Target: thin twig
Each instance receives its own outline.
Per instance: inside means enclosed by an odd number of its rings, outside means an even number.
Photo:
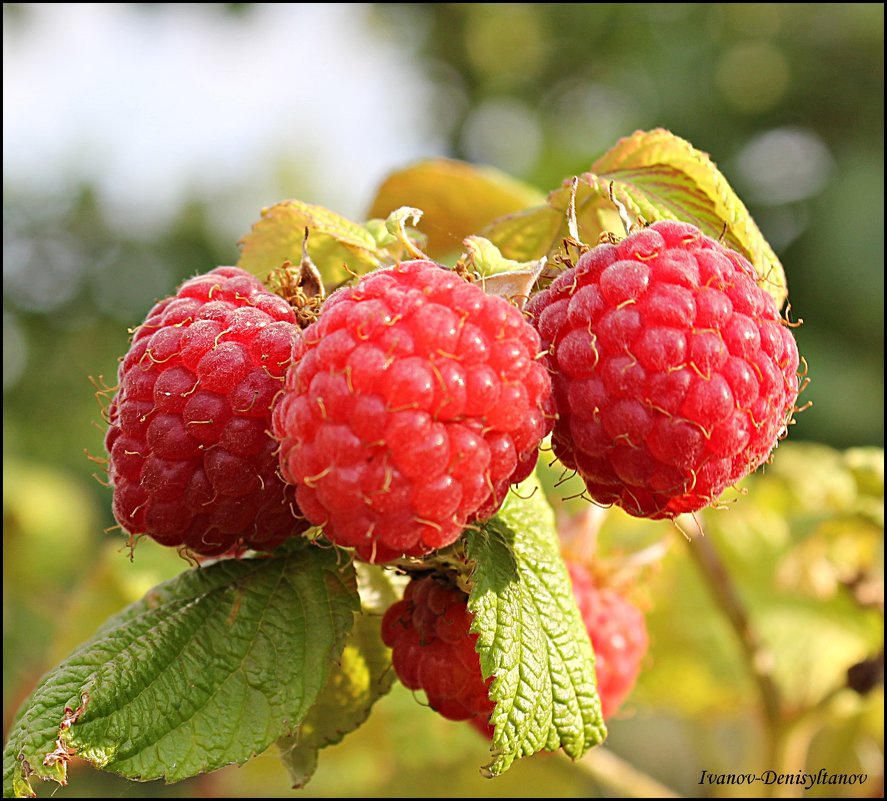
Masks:
[[[636,768],[612,752],[602,747],[598,747],[591,750],[573,764],[581,769],[597,782],[618,793],[621,797],[640,798],[678,798],[682,796]]]
[[[690,553],[714,598],[730,622],[738,638],[746,659],[749,670],[757,685],[771,737],[779,730],[783,720],[781,695],[772,675],[774,657],[752,624],[747,610],[730,575],[710,538],[706,536],[701,522],[694,516],[693,520],[697,533],[689,544]]]

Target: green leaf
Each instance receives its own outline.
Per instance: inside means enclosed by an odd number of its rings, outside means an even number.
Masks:
[[[398,599],[400,594],[392,583],[393,574],[374,565],[356,563],[356,568],[363,615],[358,618],[345,646],[341,659],[334,667],[325,687],[297,733],[277,740],[282,760],[290,775],[294,789],[304,787],[316,771],[319,749],[339,742],[366,721],[375,702],[389,691],[394,681],[389,649],[381,641],[381,617],[386,609]]]
[[[498,218],[481,230],[481,234],[497,246],[505,257],[520,261],[530,261],[555,254],[567,232],[565,214],[547,205],[541,205]]]
[[[560,747],[575,760],[606,737],[594,675],[594,657],[588,636],[574,600],[570,579],[560,555],[553,512],[533,477],[511,493],[502,510],[479,531],[468,534],[468,556],[475,564],[469,607],[475,618],[471,629],[479,635],[477,646],[484,678],[495,676],[489,696],[497,703],[491,719],[494,726],[493,761],[486,769],[491,777],[505,772],[516,758]]]
[[[267,274],[287,261],[297,264],[301,261],[305,228],[309,228],[308,251],[328,287],[334,287],[355,273],[361,274],[377,267],[387,260],[387,254],[380,247],[372,230],[322,207],[297,200],[286,200],[262,211],[261,218],[239,242],[242,251],[238,266],[264,279]]]
[[[463,242],[466,252],[462,260],[468,268],[472,269],[484,277],[520,270],[535,270],[539,268],[539,260],[521,262],[504,257],[500,250],[489,240],[480,236],[469,236]]]
[[[371,206],[370,217],[385,217],[400,206],[416,206],[424,211],[421,228],[427,235],[427,251],[432,257],[441,258],[460,251],[463,238],[477,232],[496,218],[543,202],[545,196],[534,188],[522,183],[495,169],[442,158],[419,161],[389,175],[380,186]]]
[[[630,215],[643,217],[648,223],[666,218],[693,223],[705,233],[746,256],[758,272],[758,284],[769,292],[780,308],[785,301],[788,292],[783,267],[740,199],[708,155],[694,148],[689,142],[663,129],[639,131],[619,142],[592,165],[591,171],[580,176],[576,201],[577,219],[582,240],[595,245],[601,233],[607,231],[621,234],[623,229],[610,196],[611,184],[614,197],[625,206]],[[570,197],[570,185],[566,184],[549,196],[548,203],[565,217]]]
[[[377,616],[363,615],[358,619],[346,644],[340,661],[334,668],[323,691],[303,722],[297,735],[283,737],[278,742],[284,764],[288,769],[294,788],[302,788],[316,771],[319,749],[339,742],[349,733],[359,727],[368,718],[373,704],[390,690],[395,675],[391,668],[390,651],[382,642],[380,633],[381,619]]]
[[[299,725],[319,694],[353,624],[357,601],[353,567],[339,567],[337,551],[299,543],[275,557],[224,561],[185,573],[151,590],[142,600],[128,607],[44,678],[14,723],[4,753],[4,795],[30,796],[29,774],[66,784],[65,764],[70,751],[95,765],[134,779],[175,781],[230,764],[244,762]]]
[[[480,277],[479,283],[486,294],[499,296],[513,301],[522,306],[530,294],[545,266],[545,259],[527,262],[518,262],[504,257],[496,246],[487,239],[479,236],[469,236],[463,242],[466,252],[459,263]]]

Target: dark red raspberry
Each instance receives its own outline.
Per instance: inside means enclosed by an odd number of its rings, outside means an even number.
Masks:
[[[284,395],[274,413],[274,431],[281,443],[281,465],[284,476],[297,486],[298,503],[306,517],[338,545],[355,547],[362,558],[381,563],[405,555],[421,555],[454,542],[471,520],[490,516],[499,508],[510,485],[531,473],[547,423],[542,410],[550,395],[550,379],[539,359],[539,337],[517,308],[430,261],[411,261],[366,275],[355,287],[334,292],[296,347]]]
[[[431,707],[448,719],[459,721],[468,720],[485,734],[492,735],[489,719],[495,705],[488,697],[488,687],[492,680],[483,681],[479,658],[475,650],[477,635],[469,633],[472,617],[467,607],[467,595],[435,575],[413,580],[407,586],[402,600],[389,608],[383,618],[381,632],[384,643],[392,649],[392,663],[399,680],[411,690],[424,690]]]
[[[109,408],[110,427],[106,435],[114,514],[121,526],[133,535],[147,534],[164,545],[184,545],[197,554],[217,555],[236,548],[270,549],[308,526],[303,519],[294,517],[294,493],[277,474],[277,444],[269,434],[272,406],[281,389],[297,332],[293,311],[283,299],[266,290],[256,278],[237,268],[221,267],[185,282],[175,296],[158,302],[135,332],[118,372],[118,388]]]
[[[527,305],[547,353],[558,417],[553,434],[554,452],[567,467],[579,471],[596,503],[618,505],[634,516],[662,518],[700,509],[766,460],[789,421],[799,392],[797,347],[791,331],[782,324],[774,300],[756,284],[756,274],[747,260],[685,223],[660,221],[614,245],[601,245],[588,252]]]
[[[609,718],[616,712],[635,684],[648,644],[645,620],[642,612],[614,589],[598,587],[588,570],[581,564],[568,562],[567,565],[573,586],[574,595],[594,650],[598,691],[601,701],[603,718]]]

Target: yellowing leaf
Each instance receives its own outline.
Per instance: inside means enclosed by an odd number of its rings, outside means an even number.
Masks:
[[[492,168],[475,166],[464,162],[439,158],[419,162],[389,175],[380,187],[370,209],[370,217],[384,217],[397,208],[403,206],[416,206],[424,211],[421,228],[428,236],[427,251],[432,257],[440,258],[448,254],[458,252],[465,237],[478,232],[496,218],[544,202],[544,194]]]
[[[611,186],[615,198],[625,206],[630,215],[643,217],[648,223],[665,218],[693,223],[705,233],[746,256],[756,269],[759,285],[768,291],[780,308],[786,299],[787,291],[783,267],[739,198],[708,155],[696,149],[688,142],[661,128],[646,132],[641,130],[622,140],[593,164],[590,172],[580,176],[576,204],[580,234],[584,241],[594,245],[602,231],[622,232],[616,209],[609,196]],[[549,204],[564,216],[570,199],[570,189],[568,184],[549,195]]]
[[[302,256],[302,245],[306,227],[309,231],[308,252],[329,287],[348,279],[352,273],[364,273],[380,265],[385,258],[384,252],[380,250],[373,235],[364,226],[339,215],[323,207],[296,200],[286,200],[262,211],[262,217],[239,242],[242,251],[238,266],[262,278],[286,261],[298,264]]]
[[[482,235],[494,243],[505,257],[518,261],[531,261],[556,252],[562,239],[566,234],[566,223],[564,214],[547,205],[543,205],[510,214],[493,221],[481,231]]]

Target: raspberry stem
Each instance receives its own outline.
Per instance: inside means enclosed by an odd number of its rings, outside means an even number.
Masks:
[[[784,718],[783,711],[784,706],[781,693],[773,677],[774,657],[754,625],[732,577],[720,556],[712,539],[706,535],[703,524],[694,514],[685,523],[690,530],[687,542],[692,557],[712,596],[729,621],[736,634],[745,657],[749,671],[757,685],[765,716],[767,734],[769,742],[765,752],[772,754],[778,752]]]

